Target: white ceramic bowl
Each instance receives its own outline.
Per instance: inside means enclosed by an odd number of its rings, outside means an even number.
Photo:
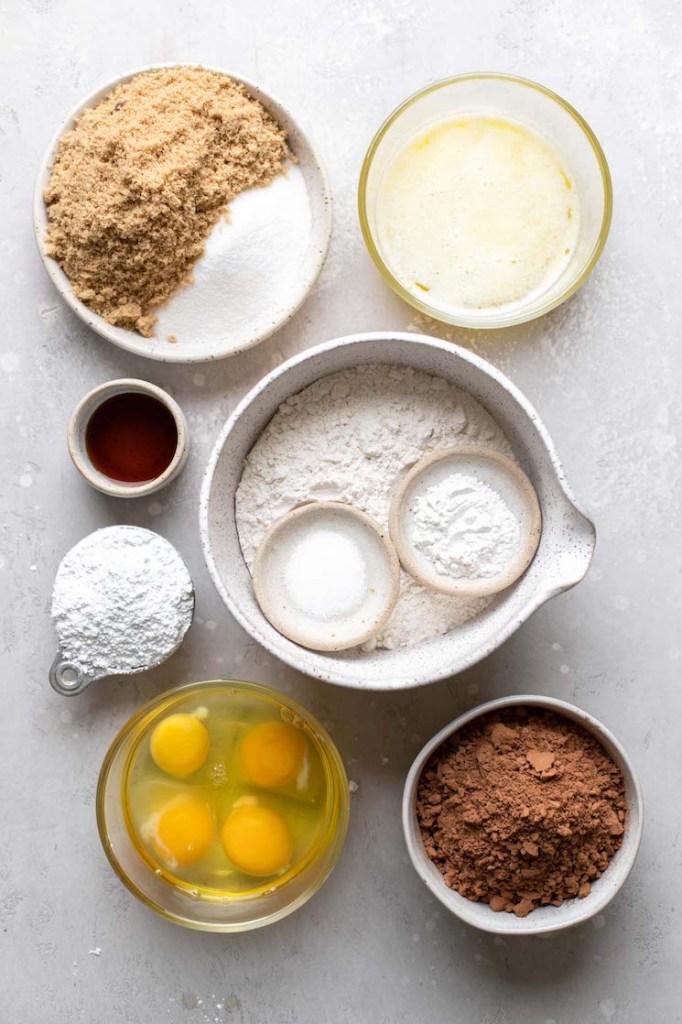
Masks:
[[[47,218],[43,195],[57,151],[60,138],[69,130],[86,108],[94,106],[117,86],[146,71],[179,65],[173,62],[143,66],[111,80],[83,100],[61,123],[48,147],[39,171],[34,193],[33,220],[39,251],[51,279],[57,290],[73,311],[89,326],[103,337],[119,347],[139,355],[164,362],[189,363],[213,360],[226,357],[254,346],[282,327],[298,310],[311,290],[323,266],[330,242],[332,225],[332,202],[330,185],[321,159],[306,132],[285,106],[255,83],[226,69],[201,65],[204,69],[226,75],[245,86],[250,95],[260,102],[287,134],[289,146],[304,177],[311,208],[311,235],[306,257],[301,267],[296,286],[286,302],[273,315],[265,328],[261,323],[251,332],[245,329],[238,345],[228,340],[199,340],[188,337],[173,345],[164,338],[146,338],[133,331],[111,325],[74,296],[70,282],[57,262],[45,255],[44,246]]]
[[[577,707],[553,698],[531,695],[519,695],[493,700],[471,710],[446,726],[428,742],[413,762],[405,783],[402,812],[404,834],[411,861],[419,877],[449,911],[467,923],[485,931],[505,936],[549,934],[582,923],[602,911],[623,885],[635,861],[642,835],[644,815],[642,791],[631,763],[623,748],[609,730],[597,720]],[[472,902],[446,886],[438,869],[425,853],[415,809],[418,782],[427,761],[437,748],[461,728],[477,718],[499,709],[519,705],[532,705],[562,714],[575,721],[596,737],[623,773],[628,811],[623,842],[604,873],[592,885],[588,897],[566,901],[559,907],[539,907],[523,919],[504,912],[494,912],[488,904]]]
[[[208,463],[200,500],[200,529],[205,556],[212,577],[228,609],[248,633],[272,653],[300,671],[329,682],[364,689],[389,690],[421,685],[452,675],[476,663],[500,645],[545,601],[580,582],[588,568],[595,544],[595,528],[577,506],[567,484],[553,444],[533,407],[510,381],[486,361],[457,346],[418,334],[386,332],[350,335],[313,348],[279,366],[263,378],[234,411],[221,432]],[[235,494],[246,458],[252,446],[283,401],[326,374],[369,363],[399,364],[442,376],[469,393],[486,407],[506,434],[539,498],[544,529],[535,558],[523,578],[491,602],[483,613],[454,632],[413,646],[392,651],[317,653],[302,648],[279,634],[264,616],[254,596],[251,577],[242,555],[235,522]]]

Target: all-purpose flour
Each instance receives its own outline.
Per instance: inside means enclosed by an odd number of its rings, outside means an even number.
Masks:
[[[281,406],[248,455],[236,497],[237,528],[247,565],[252,566],[256,551],[270,524],[297,504],[311,499],[344,501],[361,508],[387,527],[390,497],[398,475],[430,452],[460,443],[482,444],[509,456],[513,453],[498,425],[477,401],[445,380],[410,368],[391,365],[360,366],[327,376],[294,395]],[[450,631],[480,613],[489,604],[490,598],[464,599],[430,592],[402,571],[400,598],[386,627],[365,647],[391,648],[410,645]]]

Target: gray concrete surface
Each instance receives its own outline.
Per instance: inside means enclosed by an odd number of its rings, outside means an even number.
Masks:
[[[0,831],[2,1022],[32,1024],[219,1024],[340,1024],[590,1024],[682,1021],[680,672],[680,462],[678,449],[680,369],[680,175],[682,72],[679,6],[672,0],[374,0],[168,1],[3,0],[0,69],[2,390],[2,643],[2,824]],[[321,339],[381,327],[424,329],[469,346],[509,373],[535,403],[554,437],[574,488],[596,519],[599,537],[594,565],[583,585],[542,609],[494,656],[465,675],[420,691],[378,696],[343,691],[290,673],[246,638],[224,610],[203,566],[197,527],[198,492],[207,454],[226,415],[268,367]],[[259,79],[285,100],[314,134],[328,163],[336,199],[336,225],[330,258],[314,295],[291,324],[267,344],[218,367],[172,368],[130,357],[85,330],[55,295],[35,251],[29,211],[34,174],[57,121],[82,95],[126,68],[174,58],[207,62]],[[470,334],[419,321],[383,284],[363,249],[355,214],[355,186],[362,156],[375,128],[398,101],[431,79],[473,69],[514,71],[539,80],[567,96],[590,121],[603,142],[615,178],[615,220],[606,253],[591,280],[569,304],[533,325],[493,335]],[[144,700],[176,683],[231,674],[272,684],[295,694],[330,726],[357,786],[347,847],[329,883],[302,911],[274,927],[236,938],[196,934],[167,924],[136,903],[113,876],[97,841],[93,802],[99,763],[115,731]],[[554,940],[500,941],[477,933],[445,916],[407,864],[398,819],[405,770],[423,741],[458,712],[491,696],[524,690],[563,696],[599,716],[622,739],[640,773],[647,803],[646,837],[629,884],[602,917]],[[144,677],[100,684],[73,701],[55,696],[46,680],[55,645],[47,608],[53,574],[64,551],[96,526],[125,521],[150,526],[172,539],[189,561],[198,589],[197,621],[182,651],[166,666]],[[139,375],[170,389],[188,412],[193,444],[192,460],[177,486],[151,499],[124,505],[90,491],[69,463],[64,434],[71,407],[93,384],[121,375]]]

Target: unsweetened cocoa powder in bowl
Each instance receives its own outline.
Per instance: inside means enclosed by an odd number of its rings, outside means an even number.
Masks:
[[[519,706],[494,712],[468,723],[434,752],[423,772],[417,789],[417,814],[426,853],[442,873],[445,884],[470,900],[488,903],[492,910],[512,912],[522,918],[541,905],[559,906],[566,900],[589,895],[593,881],[603,873],[622,843],[627,813],[623,774],[595,737],[571,719],[544,709]]]

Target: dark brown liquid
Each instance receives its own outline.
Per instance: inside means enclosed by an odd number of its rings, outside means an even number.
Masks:
[[[161,475],[171,462],[177,449],[178,433],[174,417],[165,405],[149,395],[132,392],[125,392],[107,399],[97,408],[88,421],[85,437],[86,448],[89,458],[97,470],[111,479],[128,483],[151,481]]]

